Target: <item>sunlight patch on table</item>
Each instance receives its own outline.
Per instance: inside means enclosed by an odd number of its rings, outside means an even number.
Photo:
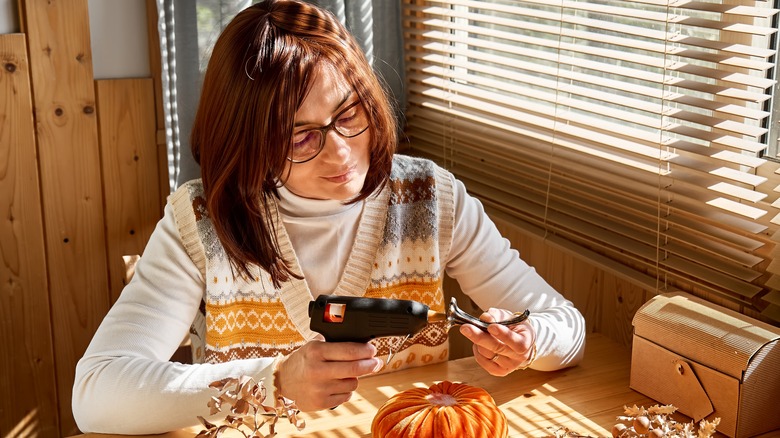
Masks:
[[[541,402],[537,397],[533,403],[529,403],[522,406],[502,407],[502,411],[505,413],[510,430],[510,436],[517,437],[540,436],[548,436],[564,425],[577,434],[593,436],[609,436],[610,432],[606,430],[597,423],[590,420],[576,410],[561,402],[552,398]]]

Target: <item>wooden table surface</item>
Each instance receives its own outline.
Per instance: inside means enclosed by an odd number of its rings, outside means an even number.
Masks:
[[[301,415],[307,425],[300,433],[285,419],[280,419],[276,426],[280,437],[370,437],[370,425],[377,410],[390,396],[400,391],[414,387],[426,387],[443,380],[462,382],[486,389],[493,397],[507,417],[511,437],[551,437],[554,430],[564,427],[581,435],[595,437],[611,437],[611,427],[616,423],[616,417],[623,414],[625,405],[651,406],[657,403],[629,388],[630,362],[630,350],[598,334],[588,335],[585,360],[576,367],[553,372],[542,372],[531,370],[518,371],[504,378],[491,376],[481,369],[471,357],[361,379],[358,389],[350,401],[333,410]],[[153,436],[168,438],[194,437],[201,428],[193,428]],[[79,437],[104,438],[116,435],[85,434]],[[237,438],[240,434],[225,434]]]

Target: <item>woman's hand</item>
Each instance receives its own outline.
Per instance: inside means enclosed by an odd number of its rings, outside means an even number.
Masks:
[[[313,411],[335,407],[349,400],[352,394],[358,387],[358,377],[376,372],[383,367],[382,360],[375,357],[377,351],[373,345],[368,343],[336,342],[327,343],[319,340],[309,342],[283,359],[279,363],[276,374],[276,386],[278,394],[294,401],[301,411]]]
[[[473,353],[478,364],[493,376],[504,376],[523,366],[527,366],[533,359],[534,354],[533,349],[535,338],[534,328],[526,321],[521,324],[510,328],[499,324],[489,324],[487,333],[470,324],[465,324],[460,327],[460,332],[467,338],[473,342]],[[506,310],[491,308],[481,315],[480,319],[487,322],[503,321],[512,317],[512,313]]]

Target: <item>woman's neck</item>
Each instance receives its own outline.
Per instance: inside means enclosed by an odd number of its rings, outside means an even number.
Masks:
[[[350,209],[356,205],[354,204],[345,205],[341,200],[326,200],[306,198],[295,194],[283,186],[278,189],[280,198],[279,207],[284,214],[295,217],[310,217],[336,214]]]

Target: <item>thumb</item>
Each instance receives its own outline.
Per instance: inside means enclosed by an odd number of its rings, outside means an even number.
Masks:
[[[485,312],[480,315],[480,320],[481,320],[488,323],[493,323],[496,321],[494,317],[490,313],[486,312]]]

